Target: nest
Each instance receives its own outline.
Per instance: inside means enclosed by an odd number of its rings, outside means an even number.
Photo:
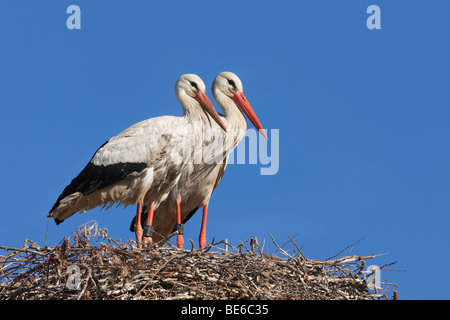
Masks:
[[[66,300],[85,299],[109,300],[152,299],[158,300],[189,299],[263,299],[268,300],[287,299],[333,299],[362,300],[387,299],[388,291],[382,292],[367,281],[368,273],[365,260],[373,259],[378,255],[337,257],[324,261],[307,259],[291,238],[289,242],[293,247],[293,253],[288,254],[284,246],[280,246],[272,239],[278,250],[272,254],[264,253],[264,247],[254,238],[234,246],[222,241],[208,245],[204,251],[194,250],[193,241],[191,250],[180,250],[170,244],[160,247],[137,249],[133,240],[123,243],[110,237],[105,230],[99,228],[95,221],[80,227],[53,247],[41,247],[31,240],[26,240],[22,248],[0,247],[6,254],[0,256],[0,300],[62,299]]]

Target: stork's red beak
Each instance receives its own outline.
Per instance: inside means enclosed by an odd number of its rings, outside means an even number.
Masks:
[[[264,137],[267,141],[268,140],[267,136],[260,122],[252,108],[250,104],[243,93],[235,93],[233,97],[232,98],[233,100],[242,111],[256,128]]]
[[[213,106],[211,102],[205,93],[196,93],[196,99],[200,104],[204,110],[208,113],[219,126],[226,132],[226,128],[219,115]]]

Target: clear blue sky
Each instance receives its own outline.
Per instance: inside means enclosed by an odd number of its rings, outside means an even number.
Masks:
[[[399,284],[399,297],[405,299],[450,299],[449,276],[450,176],[449,21],[450,3],[446,1],[225,1],[169,1],[164,3],[147,1],[3,0],[0,4],[0,32],[1,180],[0,245],[20,245],[27,237],[44,245],[47,222],[46,215],[62,190],[84,167],[98,147],[111,137],[140,120],[163,115],[181,115],[181,109],[174,95],[174,83],[182,73],[197,73],[209,87],[220,71],[233,71],[242,79],[245,93],[265,128],[280,130],[280,167],[277,175],[260,176],[260,164],[230,165],[211,200],[207,231],[207,241],[226,239],[236,244],[253,236],[270,241],[269,232],[281,244],[293,235],[306,256],[324,260],[363,237],[351,254],[390,253],[370,262],[378,265],[398,261],[394,267],[408,272],[382,272],[381,279]],[[126,240],[135,236],[127,230],[136,208],[129,207],[77,214],[59,226],[51,222],[48,238],[49,245],[55,244],[82,223],[95,219],[115,237]],[[368,30],[366,8],[373,3],[381,7],[381,30]],[[68,30],[66,9],[71,3],[81,7],[81,30]],[[197,240],[201,217],[199,213],[185,226],[186,238]]]

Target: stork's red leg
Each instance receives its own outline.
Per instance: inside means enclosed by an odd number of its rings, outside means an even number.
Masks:
[[[180,203],[181,202],[177,201],[177,232],[178,230],[177,239],[177,245],[180,250],[182,248],[184,243],[183,234],[183,225],[181,222],[181,214]]]
[[[199,237],[199,241],[200,249],[204,249],[206,246],[206,224],[207,216],[208,204],[205,204],[203,208],[203,214],[201,228]]]
[[[137,210],[135,222],[135,232],[138,248],[142,248],[142,241],[143,233],[143,229],[141,225],[141,218],[142,204],[140,201],[137,206]]]
[[[152,224],[153,222],[154,208],[152,204],[149,209],[148,215],[147,219],[146,224],[143,231],[143,241],[147,242],[151,244],[152,242],[153,227]]]

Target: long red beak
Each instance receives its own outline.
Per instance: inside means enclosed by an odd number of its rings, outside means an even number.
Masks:
[[[267,136],[262,126],[253,109],[243,93],[235,93],[233,97],[232,98],[233,100],[242,111],[248,118],[251,122],[258,130],[264,137],[267,141],[268,140]]]
[[[208,113],[219,126],[226,132],[226,127],[222,121],[219,115],[213,106],[211,102],[205,93],[196,93],[196,99],[200,104],[204,110]]]

